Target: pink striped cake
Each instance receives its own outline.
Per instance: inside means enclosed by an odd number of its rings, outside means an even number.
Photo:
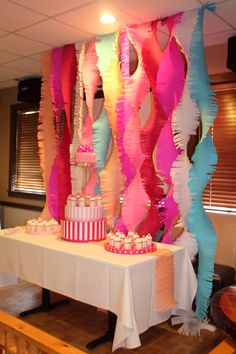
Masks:
[[[103,209],[102,205],[101,196],[91,197],[89,196],[83,197],[79,195],[75,196],[72,195],[67,198],[67,202],[65,206],[65,219],[61,220],[61,236],[63,240],[74,242],[82,242],[99,241],[105,239],[106,235],[106,228],[107,226],[106,219],[103,215]]]

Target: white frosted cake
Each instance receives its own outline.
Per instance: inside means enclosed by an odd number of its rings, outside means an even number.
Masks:
[[[94,196],[96,197],[88,196],[82,196],[78,195],[76,196],[70,195],[67,199],[65,207],[65,219],[61,219],[61,235],[62,239],[69,241],[76,242],[82,242],[97,241],[105,239],[106,235],[106,228],[107,226],[106,219],[103,215],[102,198],[101,196]]]

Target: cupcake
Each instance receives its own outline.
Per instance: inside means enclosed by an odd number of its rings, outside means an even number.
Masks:
[[[121,247],[121,240],[119,236],[114,236],[114,247],[118,249]]]
[[[143,246],[143,248],[146,248],[147,247],[147,243],[146,236],[142,236],[144,237],[140,238],[142,242]]]
[[[143,243],[142,239],[138,238],[135,240],[135,246],[136,250],[140,250],[143,249]]]
[[[80,207],[84,207],[85,205],[85,198],[84,197],[80,197],[79,200],[79,205]]]
[[[96,205],[96,198],[95,197],[91,197],[90,200],[90,207],[95,207]]]
[[[127,250],[131,250],[132,246],[132,240],[129,238],[125,238],[124,241],[124,249]]]
[[[124,233],[120,233],[119,237],[120,237],[121,243],[123,246],[125,238],[125,237]]]
[[[146,237],[147,246],[151,246],[152,244],[152,236],[149,234],[147,234]]]
[[[109,238],[109,245],[112,247],[114,247],[114,240],[115,236],[113,235],[112,234]]]

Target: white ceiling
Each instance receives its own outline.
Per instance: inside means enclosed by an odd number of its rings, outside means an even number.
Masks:
[[[139,23],[160,17],[164,17],[180,11],[187,11],[199,7],[205,0],[0,0],[0,88],[16,86],[19,79],[40,74],[40,53],[65,44],[77,42],[83,39],[89,38],[97,34],[103,34],[112,32],[129,24]],[[205,46],[210,46],[227,42],[228,37],[236,35],[236,0],[216,0],[217,5],[215,13],[206,12],[204,24],[204,38]],[[101,14],[108,11],[113,13],[117,20],[116,25],[103,25],[98,20]],[[166,37],[165,33],[160,33],[160,41]]]

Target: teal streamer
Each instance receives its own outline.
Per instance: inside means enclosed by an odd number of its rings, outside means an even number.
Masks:
[[[113,48],[116,36],[116,33],[111,33],[111,34],[100,36],[96,36],[97,39],[96,44],[96,52],[98,56],[98,60],[97,65],[99,69],[102,79],[106,71],[114,54],[114,48]]]
[[[106,160],[110,142],[111,136],[111,128],[109,127],[109,123],[107,118],[107,114],[105,109],[103,109],[99,117],[93,124],[93,147],[96,154],[96,167],[98,175],[105,167],[106,161]]]
[[[216,116],[217,111],[217,107],[215,95],[211,88],[209,83],[203,43],[202,29],[204,14],[206,9],[214,12],[215,4],[201,6],[198,12],[198,19],[193,33],[190,47],[189,66],[189,89],[192,100],[195,101],[199,108],[202,127],[202,137],[192,157],[193,165],[190,171],[189,187],[193,200],[188,217],[188,224],[189,230],[196,238],[198,249],[199,264],[198,269],[198,284],[196,296],[196,316],[200,321],[204,320],[207,314],[212,287],[212,280],[214,268],[214,261],[216,246],[216,235],[212,224],[206,213],[202,204],[202,196],[204,189],[214,172],[215,166],[217,162],[217,156],[212,139],[208,132]]]

